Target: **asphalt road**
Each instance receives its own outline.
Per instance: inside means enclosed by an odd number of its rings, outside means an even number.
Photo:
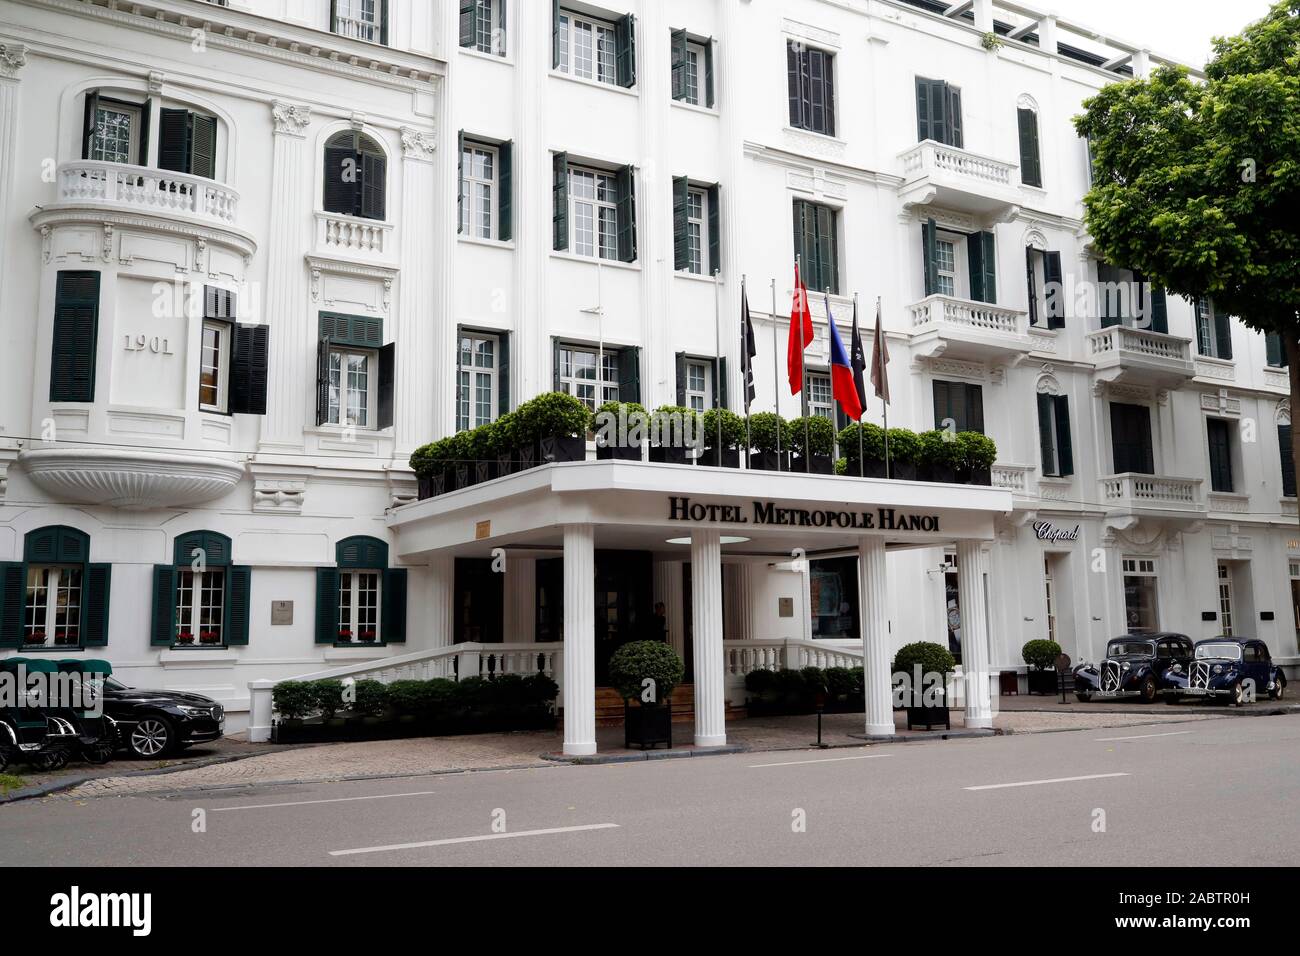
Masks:
[[[701,865],[1028,865],[1095,866],[1158,864],[1198,866],[1295,865],[1300,858],[1300,718],[1261,717],[1126,728],[817,751],[747,754],[580,767],[575,766],[138,797],[52,798],[0,807],[0,865],[324,866]]]

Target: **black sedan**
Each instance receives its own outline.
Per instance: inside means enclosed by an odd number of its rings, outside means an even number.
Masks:
[[[224,735],[225,713],[222,704],[201,695],[186,692],[129,688],[110,676],[104,680],[104,714],[115,723],[119,745],[141,758],[156,759],[194,744],[215,741]]]
[[[1138,635],[1131,634],[1110,640],[1101,664],[1082,664],[1073,671],[1076,697],[1085,703],[1093,698],[1108,699],[1137,698],[1149,703],[1172,690],[1179,675],[1185,672],[1192,656],[1193,643],[1186,635],[1164,632]]]
[[[1283,699],[1287,682],[1281,668],[1272,662],[1267,645],[1261,640],[1245,638],[1220,637],[1196,642],[1192,664],[1184,673],[1176,675],[1172,695],[1176,698],[1222,699],[1232,706],[1238,706],[1256,699],[1266,693],[1270,699]]]

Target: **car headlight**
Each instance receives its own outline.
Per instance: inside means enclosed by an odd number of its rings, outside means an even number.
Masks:
[[[1122,671],[1126,671],[1130,670],[1131,664],[1125,661],[1122,665]]]
[[[1182,673],[1182,668],[1181,664],[1175,663],[1172,668],[1173,673]]]
[[[185,705],[178,705],[178,709],[187,716],[196,717],[206,717],[211,716],[211,709],[208,707],[201,707]]]
[[[1212,673],[1217,675],[1223,673],[1223,666],[1220,664],[1215,664],[1212,668]]]

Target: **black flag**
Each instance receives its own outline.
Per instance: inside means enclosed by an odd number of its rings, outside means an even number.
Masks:
[[[853,314],[851,344],[851,360],[852,376],[862,409],[866,408],[867,399],[863,373],[867,366],[864,348],[860,337],[857,308],[857,302],[855,297]]]
[[[746,415],[748,415],[751,403],[756,395],[753,361],[756,355],[756,348],[754,332],[748,306],[745,288],[742,283],[742,300],[741,307],[742,333],[741,352]]]

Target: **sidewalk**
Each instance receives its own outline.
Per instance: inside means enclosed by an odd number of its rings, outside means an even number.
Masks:
[[[74,798],[157,793],[359,778],[415,776],[426,774],[564,766],[548,758],[561,750],[559,733],[522,732],[514,733],[274,748],[270,753],[153,776],[103,776],[80,784],[64,794]],[[1134,726],[1194,720],[1221,719],[1223,715],[1158,708],[1139,714],[1087,713],[1002,712],[995,720],[995,733],[1034,733]],[[811,747],[817,738],[815,715],[735,720],[727,724],[729,748],[750,751],[802,750]],[[862,738],[863,714],[831,714],[823,717],[823,743],[833,747],[859,747],[867,745]],[[640,756],[640,751],[622,750],[622,727],[598,729],[598,746],[601,756]],[[904,714],[895,714],[899,737],[909,741],[939,740],[946,731],[904,731]],[[680,751],[693,751],[691,725],[674,724]],[[961,712],[952,712],[952,733],[964,731]]]

